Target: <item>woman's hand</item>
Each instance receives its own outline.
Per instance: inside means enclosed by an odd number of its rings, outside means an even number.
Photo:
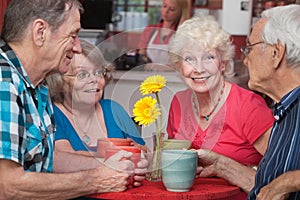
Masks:
[[[141,159],[137,164],[137,166],[135,170],[134,171],[134,179],[133,186],[136,187],[140,186],[142,185],[142,181],[145,180],[147,170],[148,166],[148,162],[145,158],[141,158]]]
[[[134,164],[131,160],[130,162],[130,156],[131,158],[132,154],[133,153],[129,152],[123,150],[121,150],[119,151],[107,159],[104,163],[106,166],[118,171],[125,172],[131,175],[133,174],[134,168]]]

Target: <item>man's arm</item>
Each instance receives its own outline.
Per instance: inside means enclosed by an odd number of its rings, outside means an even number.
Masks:
[[[110,167],[106,167],[106,165],[102,165],[96,168],[90,170],[71,173],[48,173],[26,172],[24,171],[22,166],[15,162],[8,160],[0,159],[0,199],[68,199],[93,193],[116,192],[124,191],[127,187],[129,175],[132,173],[133,165],[129,160],[119,161],[123,157],[129,156],[131,155],[123,151],[116,154],[108,160],[108,166],[112,166],[119,169],[118,171]]]
[[[300,191],[300,170],[295,170],[297,171],[290,171],[285,173],[281,175],[265,186],[261,189],[257,197],[257,200],[277,200],[286,199],[289,195],[289,193]]]
[[[256,171],[251,167],[243,165],[229,158],[211,151],[205,150],[197,150],[198,154],[199,160],[201,167],[198,167],[198,173],[200,177],[218,176],[219,177],[225,179],[234,185],[238,186],[242,189],[248,194],[254,185]]]
[[[85,170],[89,170],[100,166],[103,165],[104,160],[100,158],[96,158],[93,154],[87,155],[83,155],[79,153],[75,152],[74,153],[70,152],[60,151],[55,150],[54,156],[53,171],[56,173],[63,173],[76,172]]]
[[[88,154],[88,152],[83,152],[87,154],[83,155],[79,153],[74,151],[74,154],[73,152],[69,152],[59,151],[55,150],[54,157],[53,171],[56,173],[63,173],[76,172],[80,171],[93,169],[103,165],[107,165],[108,164],[104,163],[104,159],[95,157],[94,154]],[[137,167],[134,172],[134,186],[141,186],[146,174],[148,165],[148,161],[142,155],[140,163],[139,162]]]
[[[212,151],[204,150],[197,150],[200,164],[203,166],[198,168],[198,172],[201,177],[216,176],[228,180],[231,184],[239,186],[242,189],[248,194],[254,185],[256,170],[253,169],[253,166],[246,166],[240,163],[239,163],[232,159],[222,155],[216,153]],[[270,127],[261,137],[257,139],[253,146],[257,149],[257,151],[263,155],[266,151],[267,145],[272,127]]]

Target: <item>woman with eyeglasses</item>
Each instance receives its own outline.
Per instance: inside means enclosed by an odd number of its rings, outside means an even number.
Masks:
[[[182,139],[186,139],[192,142],[191,148],[197,149],[199,160],[198,174],[202,177],[217,176],[228,180],[230,183],[238,186],[245,191],[244,196],[240,198],[245,200],[247,191],[249,192],[254,183],[254,179],[255,171],[251,168],[258,165],[266,148],[274,118],[271,111],[262,97],[233,83],[227,82],[224,73],[226,68],[233,59],[235,54],[235,49],[232,43],[230,35],[222,29],[214,17],[207,15],[201,15],[185,21],[178,29],[173,39],[170,43],[170,60],[176,66],[188,88],[186,90],[177,92],[174,96],[171,103],[167,128],[168,138]]]
[[[55,145],[55,151],[61,151],[89,155],[96,151],[98,138],[131,138],[134,144],[146,150],[144,141],[132,120],[123,108],[116,102],[109,99],[102,99],[104,89],[106,83],[111,77],[111,71],[115,68],[105,60],[100,50],[95,46],[83,40],[79,40],[82,48],[82,53],[75,55],[67,73],[63,75],[59,74],[54,74],[48,77],[47,81],[49,86],[51,98],[53,99],[54,115],[56,124]]]

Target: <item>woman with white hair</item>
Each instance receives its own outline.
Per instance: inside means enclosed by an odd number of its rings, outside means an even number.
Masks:
[[[167,130],[169,138],[182,139],[190,140],[192,143],[191,147],[198,150],[200,168],[198,166],[198,172],[200,177],[217,176],[226,179],[231,183],[240,187],[247,193],[253,187],[255,171],[251,168],[258,165],[266,149],[270,132],[274,119],[271,111],[262,97],[233,83],[226,81],[224,71],[234,57],[235,53],[235,49],[229,34],[223,30],[218,23],[212,16],[205,15],[186,20],[178,29],[173,39],[170,43],[170,61],[176,66],[189,89],[177,92],[173,98],[170,108]],[[245,200],[246,194],[240,198]]]

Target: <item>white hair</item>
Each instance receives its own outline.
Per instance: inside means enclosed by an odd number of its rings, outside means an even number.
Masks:
[[[169,45],[170,59],[171,62],[174,63],[178,62],[180,60],[182,49],[190,45],[198,45],[205,50],[216,49],[220,53],[222,61],[230,61],[234,58],[235,54],[235,48],[232,43],[230,34],[223,30],[219,24],[213,16],[203,14],[184,21],[184,23],[179,26],[176,32]]]
[[[287,62],[288,66],[295,66],[300,64],[300,5],[292,4],[291,5],[275,7],[264,11],[262,14],[262,17],[267,19],[266,23],[262,31],[261,36],[264,41],[269,44],[277,44],[278,40],[282,43],[286,45],[286,52]]]

